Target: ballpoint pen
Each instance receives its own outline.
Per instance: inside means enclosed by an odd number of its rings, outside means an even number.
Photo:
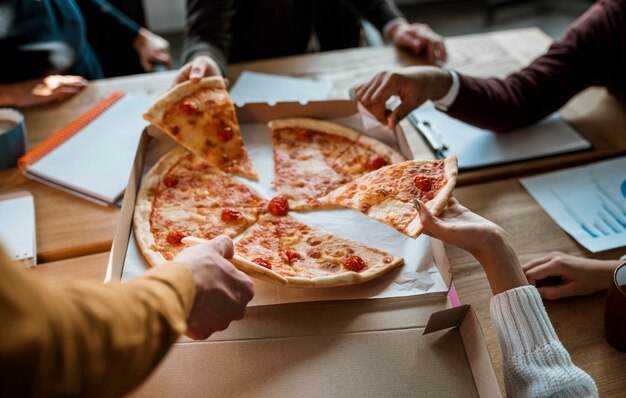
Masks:
[[[448,148],[447,147],[439,135],[433,130],[428,122],[423,122],[418,119],[413,113],[409,113],[407,118],[411,124],[424,138],[433,151],[437,159],[445,158],[445,152]]]

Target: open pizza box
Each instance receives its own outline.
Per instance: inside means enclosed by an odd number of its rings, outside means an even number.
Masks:
[[[500,397],[500,391],[478,320],[470,306],[452,307],[448,294],[451,284],[450,265],[441,242],[423,235],[413,241],[387,226],[349,209],[336,209],[304,213],[289,212],[294,218],[402,257],[406,264],[374,280],[353,286],[325,288],[289,288],[254,279],[256,293],[243,320],[232,323],[228,329],[199,342],[182,337],[153,374],[134,394],[141,396],[195,396],[206,395],[218,397],[425,396]],[[380,139],[410,159],[415,152],[409,145],[402,129],[392,132],[366,118],[359,117],[355,101],[338,100],[305,103],[249,104],[236,108],[244,140],[260,177],[260,182],[238,179],[267,198],[271,198],[273,172],[271,138],[267,124],[269,120],[288,117],[308,117],[325,119],[347,125]],[[107,270],[107,281],[133,279],[149,267],[138,249],[132,231],[132,218],[136,196],[142,177],[159,158],[177,144],[151,125],[142,136],[124,200]]]

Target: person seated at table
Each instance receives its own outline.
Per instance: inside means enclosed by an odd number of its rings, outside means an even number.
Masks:
[[[128,44],[135,48],[146,71],[152,70],[152,63],[170,65],[169,45],[167,41],[135,23],[104,0],[57,0],[23,1],[14,0],[0,3],[0,52],[3,56],[0,65],[0,106],[28,107],[66,99],[79,92],[87,85],[87,81],[104,77],[98,60],[87,42],[83,17],[77,5],[77,1],[84,7],[88,7],[113,29],[125,32],[129,40]],[[69,76],[56,77],[50,82],[47,76],[60,74]]]
[[[247,304],[254,295],[251,279],[227,261],[233,256],[232,239],[220,235],[211,241],[183,250],[171,262],[149,270],[140,277],[127,283],[112,283],[105,285],[77,281],[63,286],[49,286],[13,263],[0,250],[0,371],[0,390],[3,396],[98,396],[119,397],[129,392],[147,377],[182,332],[194,339],[205,339],[215,332],[225,329],[231,321],[242,318]]]
[[[425,54],[430,64],[446,61],[446,52],[442,37],[431,30],[429,26],[419,23],[409,24],[392,0],[303,0],[299,1],[283,0],[264,1],[222,0],[187,0],[187,24],[184,57],[186,63],[180,70],[176,82],[199,79],[205,76],[225,74],[228,63],[301,54],[314,50],[324,51],[356,47],[360,44],[361,29],[359,18],[366,19],[382,32],[384,38],[400,48],[404,48],[416,54]]]
[[[576,94],[591,86],[603,86],[621,102],[626,102],[626,17],[626,0],[600,0],[568,27],[563,36],[552,44],[545,54],[540,56],[527,66],[503,79],[470,77],[450,70],[433,67],[414,67],[395,72],[382,72],[356,89],[356,97],[379,121],[393,127],[410,112],[428,100],[432,100],[438,108],[451,116],[478,127],[498,131],[506,131],[530,125],[559,109]],[[402,103],[390,113],[385,107],[386,100],[394,95],[398,96]]]
[[[577,396],[584,397],[598,396],[596,385],[590,376],[572,363],[570,356],[559,340],[544,309],[538,289],[528,283],[506,233],[502,228],[470,211],[452,197],[440,218],[433,216],[425,205],[420,205],[419,216],[427,234],[469,252],[482,265],[494,295],[491,299],[491,317],[499,339],[503,358],[503,370],[506,392],[509,397]]]
[[[599,260],[580,257],[559,252],[555,252],[531,261],[523,266],[525,274],[530,284],[535,285],[542,281],[552,280],[558,283],[541,284],[536,288],[544,299],[554,299],[591,294],[608,288],[614,276],[615,269],[620,265],[622,261],[626,261],[626,255],[619,260]]]

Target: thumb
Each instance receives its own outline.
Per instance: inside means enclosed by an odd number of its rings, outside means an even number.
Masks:
[[[190,80],[198,81],[199,80],[205,76],[206,68],[205,64],[202,62],[197,60],[192,63],[192,66],[189,75]]]
[[[226,259],[232,258],[234,254],[234,249],[233,242],[231,238],[225,235],[219,235],[208,243],[217,253]]]
[[[396,107],[390,114],[387,119],[388,125],[391,128],[393,128],[402,120],[413,110],[419,106],[414,101],[404,100],[401,104]]]
[[[433,215],[428,207],[421,201],[416,199],[420,207],[418,212],[422,225],[424,228],[425,232],[434,237],[438,238],[443,228],[442,221]]]

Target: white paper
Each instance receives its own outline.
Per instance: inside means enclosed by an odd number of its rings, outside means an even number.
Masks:
[[[435,108],[430,101],[413,112],[420,121],[430,123],[432,129],[439,134],[449,149],[444,154],[456,154],[458,158],[459,169],[468,169],[534,158],[586,149],[590,148],[591,144],[555,113],[535,125],[505,133],[496,133],[469,125],[451,117]]]
[[[244,71],[239,78],[230,91],[230,95],[233,102],[240,106],[246,103],[268,103],[272,104],[280,102],[324,100],[328,98],[333,86],[331,82],[325,81],[306,79]]]
[[[109,204],[113,203],[123,192],[126,186],[142,130],[148,123],[141,117],[152,101],[126,93],[122,98],[69,139],[28,168],[28,174],[67,188],[70,192],[75,191]]]
[[[626,246],[626,157],[595,163],[590,165],[568,169],[535,177],[521,179],[521,183],[559,226],[591,252],[596,252]]]
[[[33,267],[36,263],[36,249],[35,220],[34,201],[32,195],[24,191],[23,191],[0,196],[0,245],[4,247],[11,259],[18,261],[25,267]]]
[[[414,240],[403,235],[394,229],[351,209],[332,209],[319,211],[301,212],[291,211],[289,215],[300,221],[357,241],[405,259],[405,265],[385,275],[367,283],[352,286],[314,289],[285,287],[279,286],[253,278],[255,286],[255,296],[250,305],[264,305],[297,302],[370,298],[398,297],[440,292],[446,292],[447,288],[437,269],[435,258],[439,261],[447,261],[441,243],[423,235]],[[270,129],[264,124],[242,124],[241,128],[245,144],[260,178],[258,182],[244,178],[234,177],[264,197],[269,199],[277,194],[272,184],[274,178],[273,151]],[[137,247],[135,239],[131,236],[121,280],[130,280],[142,274],[148,265]],[[365,132],[369,135],[384,137],[388,142],[393,135],[387,128],[365,121],[359,114],[351,117],[331,120]],[[163,152],[163,147],[173,147],[171,141],[160,141],[160,147],[151,147],[150,152]],[[234,241],[241,238],[241,233]]]

